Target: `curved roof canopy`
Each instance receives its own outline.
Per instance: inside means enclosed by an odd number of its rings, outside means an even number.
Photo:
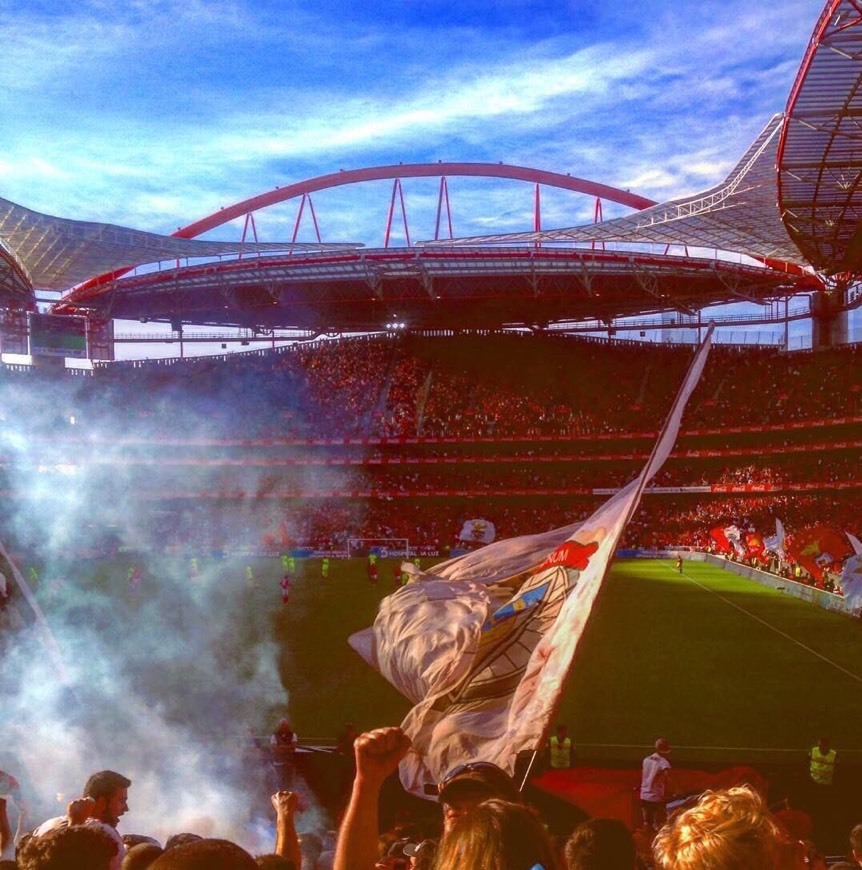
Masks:
[[[526,181],[590,195],[637,209],[655,205],[654,201],[630,192],[569,175],[500,163],[450,162],[439,161],[432,164],[400,164],[339,171],[307,179],[284,187],[278,187],[221,209],[177,230],[172,236],[185,239],[193,238],[228,222],[296,197],[309,195],[313,192],[369,181],[452,176],[493,178]],[[114,270],[108,273],[94,276],[65,295],[57,307],[57,311],[66,311],[73,307],[83,304],[104,293],[114,293],[116,280],[127,270]],[[309,245],[291,245],[289,252],[307,250]]]
[[[290,247],[308,249],[356,247],[353,245],[292,245],[286,242],[266,243],[218,242],[165,236],[115,225],[54,217],[37,212],[0,198],[0,238],[21,271],[37,289],[64,290],[94,275],[128,267],[181,258],[210,258],[248,252],[286,250]]]
[[[696,309],[735,297],[758,302],[793,290],[802,271],[797,267],[750,266],[707,258],[658,255],[641,251],[565,250],[552,246],[497,247],[486,244],[443,249],[431,246],[338,252],[292,253],[288,256],[260,256],[225,262],[170,266],[151,273],[123,277],[112,273],[80,284],[53,307],[57,313],[169,320],[186,319],[192,323],[317,330],[375,330],[394,318],[424,328],[480,327],[561,322],[593,317],[609,321],[620,316],[672,309],[692,316]],[[258,195],[176,231],[178,236],[196,235],[230,219],[308,192],[363,181],[412,177],[486,176],[534,182],[589,194],[637,209],[656,225],[656,209],[665,209],[668,239],[673,242],[679,207],[659,206],[646,198],[579,178],[503,164],[441,163],[396,165],[332,173]],[[773,146],[777,123],[768,128],[741,163],[742,169],[709,203],[730,210],[734,194],[751,189],[762,154]],[[728,216],[726,236],[736,241],[749,236]],[[787,239],[772,203],[772,212],[778,231]],[[753,227],[759,216],[747,215]],[[734,209],[735,220],[741,220],[739,208]],[[686,206],[691,218],[696,209]]]
[[[21,265],[13,254],[5,245],[2,236],[0,236],[0,304],[7,304],[12,303],[13,307],[30,307],[33,301],[32,286],[29,279]]]
[[[537,247],[499,248],[488,246],[452,249],[362,249],[344,252],[255,258],[167,269],[160,272],[120,278],[109,292],[95,293],[80,301],[63,300],[54,308],[62,313],[165,321],[183,319],[190,323],[258,328],[292,328],[320,332],[377,330],[390,320],[404,321],[414,328],[494,328],[518,325],[542,325],[596,318],[609,321],[622,316],[673,310],[692,316],[703,306],[735,299],[763,301],[798,290],[800,277],[781,270],[704,258]]]
[[[862,272],[862,25],[862,7],[857,0],[829,0],[818,22],[788,101],[785,123],[777,155],[778,173],[778,201],[785,226],[804,257],[816,268],[830,274]]]
[[[783,115],[774,115],[724,181],[702,193],[649,207],[627,216],[577,227],[528,233],[497,235],[428,244],[520,244],[532,242],[611,243],[653,243],[694,247],[746,254],[757,259],[782,261],[800,267],[806,264],[805,258],[793,243],[782,223],[775,199],[775,165],[777,148]]]

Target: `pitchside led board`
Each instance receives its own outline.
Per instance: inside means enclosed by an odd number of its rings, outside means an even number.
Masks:
[[[29,317],[29,329],[30,355],[34,357],[43,356],[87,359],[86,318],[58,316],[38,313],[31,313]]]

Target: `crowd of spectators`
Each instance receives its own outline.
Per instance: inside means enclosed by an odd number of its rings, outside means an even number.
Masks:
[[[705,370],[688,423],[693,428],[720,427],[730,425],[759,425],[845,416],[856,416],[862,413],[862,385],[859,366],[862,351],[857,344],[813,353],[786,355],[774,350],[715,348]]]
[[[334,340],[227,357],[108,364],[87,375],[61,377],[5,368],[0,389],[15,404],[14,387],[25,385],[29,393],[59,389],[63,400],[43,409],[43,428],[52,429],[74,415],[85,429],[96,432],[120,406],[126,420],[151,437],[200,434],[199,416],[206,415],[208,437],[342,438],[347,437],[572,437],[607,433],[656,432],[690,361],[690,348],[619,342],[600,342],[556,335],[469,335],[429,338],[408,335]],[[689,429],[768,425],[862,415],[862,377],[857,346],[786,355],[774,350],[714,348],[686,419]],[[33,415],[34,408],[17,402],[16,413]]]
[[[201,497],[247,497],[316,498],[358,493],[369,495],[417,495],[458,492],[474,494],[560,491],[579,492],[623,486],[640,472],[648,454],[640,451],[581,455],[569,451],[552,454],[479,455],[468,452],[445,457],[418,456],[406,446],[394,457],[365,456],[361,450],[346,455],[273,453],[271,448],[248,447],[231,455],[215,456],[205,451],[188,451],[183,455],[163,456],[145,455],[140,450],[119,452],[113,456],[79,456],[98,485],[108,489],[118,474],[131,481],[136,491],[171,499],[197,493]],[[837,483],[862,485],[862,475],[855,446],[839,450],[828,444],[815,444],[789,452],[765,451],[753,462],[751,449],[719,451],[719,455],[694,457],[682,451],[672,456],[652,482],[653,487],[813,488],[827,489]]]
[[[639,471],[691,357],[690,348],[587,340],[557,335],[464,335],[429,337],[405,335],[327,341],[228,357],[110,364],[86,376],[0,368],[0,406],[7,422],[21,425],[42,464],[86,467],[91,486],[120,500],[140,498],[137,510],[156,543],[193,548],[260,547],[262,543],[342,550],[349,538],[405,537],[414,545],[446,551],[467,518],[480,517],[493,521],[501,538],[544,530],[588,516],[608,491],[626,484]],[[862,413],[862,371],[856,346],[785,355],[774,350],[714,348],[688,409],[678,450],[651,484],[653,488],[737,490],[735,498],[648,492],[625,537],[630,546],[698,545],[711,524],[754,512],[753,527],[768,532],[778,515],[789,528],[824,521],[838,526],[847,519],[853,488],[859,483],[857,425],[830,423]],[[808,420],[811,426],[780,431],[728,432],[741,426],[761,427]],[[380,438],[410,438],[402,444],[363,443]],[[771,489],[760,500],[744,490]],[[684,434],[704,430],[723,432],[720,436]]]
[[[646,497],[624,533],[625,546],[651,548],[664,548],[678,545],[705,548],[709,547],[709,530],[717,525],[736,525],[742,529],[755,529],[763,535],[774,534],[776,517],[790,534],[823,523],[838,529],[855,529],[859,521],[858,499],[851,495],[836,493],[819,494],[771,494],[739,498],[713,497],[706,499],[692,496],[669,500]]]
[[[405,539],[425,554],[444,556],[461,545],[457,537],[468,519],[483,519],[494,523],[498,539],[546,531],[588,518],[607,497],[602,495],[510,497],[345,498],[262,502],[189,501],[153,515],[149,528],[152,547],[188,551],[275,551],[304,547],[316,551],[347,552],[350,539]],[[789,534],[822,523],[837,529],[858,530],[858,500],[853,491],[810,493],[775,493],[732,496],[725,494],[653,494],[647,491],[623,536],[623,548],[662,549],[679,545],[704,549],[710,545],[709,530],[717,525],[737,525],[744,530],[752,529],[765,536],[774,534],[776,517],[781,520]]]
[[[129,796],[132,780],[114,770],[102,770],[90,775],[80,795],[67,803],[64,814],[44,821],[32,829],[28,805],[22,800],[20,786],[15,778],[0,770],[0,779],[4,786],[0,801],[0,856],[15,855],[0,861],[0,868],[7,870],[144,870],[151,867],[155,870],[238,870],[264,868],[271,870],[298,870],[312,866],[314,862],[303,860],[303,852],[322,842],[316,834],[307,836],[305,845],[295,829],[299,801],[297,793],[282,789],[271,795],[271,831],[273,850],[253,856],[238,844],[222,837],[208,836],[189,831],[178,831],[167,838],[163,844],[150,835],[142,833],[121,834],[118,828],[121,818],[129,809]],[[15,833],[10,822],[10,815],[17,815]]]
[[[668,802],[669,813],[654,828],[613,817],[586,818],[575,810],[547,816],[514,777],[487,761],[457,765],[438,782],[426,783],[425,793],[436,802],[418,811],[415,800],[388,787],[412,743],[401,728],[385,727],[354,736],[344,751],[352,756],[354,777],[342,802],[340,830],[297,834],[298,792],[283,788],[270,797],[272,851],[255,854],[216,832],[177,831],[162,842],[144,832],[122,834],[118,828],[134,797],[133,781],[116,771],[102,770],[89,777],[80,796],[69,801],[64,814],[31,827],[17,781],[0,771],[5,788],[0,801],[0,854],[12,856],[0,861],[3,870],[276,870],[566,870],[825,870],[826,866],[849,868],[862,866],[862,825],[855,825],[842,840],[842,853],[824,857],[815,820],[837,800],[831,792],[811,791],[804,809],[790,807],[786,799],[771,809],[766,804],[766,781],[692,793]],[[14,835],[9,816],[17,814],[17,825]]]

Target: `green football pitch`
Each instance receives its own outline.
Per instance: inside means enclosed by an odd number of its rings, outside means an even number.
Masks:
[[[846,760],[862,763],[862,624],[703,563],[686,562],[681,576],[668,560],[617,561],[605,581],[584,634],[560,705],[559,720],[567,723],[580,757],[619,763],[638,759],[659,735],[670,739],[678,764],[779,763],[801,759],[820,734],[827,734]],[[379,560],[380,579],[376,587],[366,581],[364,560],[331,560],[329,576],[321,577],[320,560],[299,560],[288,606],[282,606],[278,583],[283,573],[278,558],[201,560],[199,567],[210,583],[211,611],[189,611],[190,617],[217,621],[226,655],[230,646],[237,657],[269,637],[276,644],[279,674],[289,696],[289,715],[301,739],[332,738],[351,720],[360,730],[400,722],[410,705],[348,646],[347,636],[372,624],[381,598],[394,591],[391,560]],[[142,563],[126,556],[96,564],[87,581],[121,608],[154,594],[165,566],[145,566],[141,588],[133,592],[126,581],[129,566]],[[264,734],[284,711],[273,705],[258,726]],[[246,566],[252,566],[256,582],[246,582]]]
[[[673,742],[678,762],[707,763],[777,762],[802,757],[820,734],[828,734],[847,760],[862,758],[862,624],[703,563],[686,562],[681,576],[667,560],[631,560],[616,562],[599,595],[565,689],[560,711],[582,756],[632,761],[661,734]],[[334,562],[329,579],[318,578],[315,563],[305,563],[306,576],[298,578],[289,607],[276,619],[275,630],[282,648],[281,675],[290,692],[291,710],[298,733],[334,734],[348,718],[362,728],[399,722],[409,704],[346,645],[347,634],[371,624],[380,595],[393,591],[385,564],[377,588],[365,582],[364,562]]]

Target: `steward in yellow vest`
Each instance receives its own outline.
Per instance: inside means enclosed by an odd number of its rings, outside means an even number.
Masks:
[[[832,748],[828,738],[820,737],[817,744],[809,751],[809,770],[811,781],[819,785],[828,786],[832,785],[833,781],[837,752]]]
[[[556,734],[550,738],[549,744],[550,754],[550,767],[553,769],[563,769],[572,767],[572,741],[567,735],[567,730],[566,725],[557,725]]]

